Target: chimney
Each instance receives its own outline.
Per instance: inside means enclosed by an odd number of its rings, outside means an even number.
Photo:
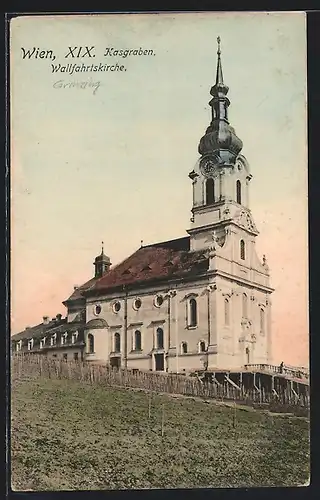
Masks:
[[[26,330],[30,329],[30,326],[26,326],[25,329]]]
[[[56,317],[57,320],[60,321],[61,321],[62,317],[62,314],[57,314]]]
[[[78,285],[74,285],[74,290],[76,290],[80,287]]]
[[[49,325],[49,316],[43,316],[43,324],[47,325],[48,323]]]

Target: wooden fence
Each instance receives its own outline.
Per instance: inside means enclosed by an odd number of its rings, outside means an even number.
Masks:
[[[104,365],[97,365],[86,362],[67,362],[33,354],[19,354],[12,357],[11,367],[12,381],[27,377],[42,377],[56,379],[70,379],[102,385],[106,387],[123,388],[133,388],[161,393],[178,394],[222,401],[236,401],[241,404],[253,406],[269,407],[278,411],[287,411],[296,412],[302,410],[309,411],[309,394],[298,394],[290,389],[290,384],[284,387],[281,392],[275,394],[263,388],[259,390],[255,388],[246,389],[242,387],[239,389],[229,384],[227,380],[222,383],[206,382],[196,377],[165,373],[144,372],[136,370],[116,370]]]

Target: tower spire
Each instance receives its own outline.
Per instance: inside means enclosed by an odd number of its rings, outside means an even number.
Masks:
[[[229,90],[229,89],[225,84],[223,79],[223,75],[221,57],[221,39],[219,35],[217,38],[218,49],[217,47],[217,57],[216,78],[215,85],[212,87],[210,92],[213,97],[212,102],[211,100],[210,105],[212,109],[218,98],[221,102],[222,98],[224,103],[224,109],[220,106],[217,107],[217,113],[213,115],[213,118],[217,118],[227,120],[227,109],[230,103],[229,99],[226,96]]]
[[[212,117],[211,122],[204,135],[200,141],[198,149],[199,153],[203,156],[211,155],[219,166],[225,165],[234,165],[236,159],[242,148],[242,141],[236,135],[234,129],[230,126],[228,118],[228,109],[230,102],[227,96],[229,90],[228,86],[224,83],[221,59],[221,39],[219,35],[217,38],[217,57],[216,80],[210,91],[212,98],[209,104],[212,110]]]
[[[223,76],[221,58],[221,46],[220,48],[221,39],[219,35],[217,38],[218,47],[217,52],[218,57],[217,61],[216,78],[216,86],[219,85],[223,85]]]
[[[104,243],[102,240],[101,245],[102,249],[101,250],[101,255],[103,255],[104,251]]]

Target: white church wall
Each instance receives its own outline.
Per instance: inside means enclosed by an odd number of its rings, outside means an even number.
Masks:
[[[208,301],[206,287],[204,283],[196,283],[193,285],[186,286],[178,290],[176,299],[178,318],[178,350],[181,349],[181,342],[187,342],[188,348],[188,352],[197,354],[199,342],[204,341],[207,346],[208,340]],[[197,305],[197,324],[194,326],[190,325],[188,319],[189,313],[190,301],[193,297],[196,301]]]
[[[152,360],[151,356],[145,357],[131,357],[129,354],[127,365],[128,369],[138,369],[144,371],[151,371],[152,369]]]
[[[87,361],[97,361],[108,362],[109,358],[109,352],[108,331],[105,327],[100,329],[96,328],[91,330],[87,330],[85,334],[85,340],[86,346],[85,357]],[[88,335],[92,334],[94,338],[94,352],[89,354],[89,346]]]

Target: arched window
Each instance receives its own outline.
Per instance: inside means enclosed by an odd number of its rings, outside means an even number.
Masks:
[[[141,339],[141,332],[138,330],[136,330],[135,333],[135,350],[139,350],[140,352],[142,344]]]
[[[119,333],[115,333],[114,336],[114,352],[115,352],[119,353],[121,350],[121,342],[120,335]]]
[[[210,204],[214,203],[215,199],[215,191],[214,180],[211,178],[210,178],[206,180],[206,204]]]
[[[88,334],[88,353],[94,353],[94,336],[92,334]]]
[[[242,316],[243,318],[247,318],[248,312],[248,306],[247,308],[248,302],[247,294],[243,293],[242,298]]]
[[[156,332],[156,345],[158,349],[162,349],[164,346],[164,340],[163,329],[159,327]]]
[[[201,352],[205,352],[206,348],[205,342],[203,341],[202,340],[199,344],[199,351]]]
[[[236,186],[236,200],[238,204],[241,204],[241,182],[238,180],[237,179]]]
[[[224,307],[225,321],[225,325],[229,325],[230,321],[230,307],[229,300],[226,298],[225,297],[224,303]]]
[[[188,325],[192,327],[197,326],[197,302],[195,298],[191,298],[189,301],[189,318]]]
[[[189,351],[188,350],[187,342],[182,342],[181,347],[181,351],[184,355],[185,354]]]
[[[241,240],[240,243],[240,258],[243,260],[245,260],[245,244],[244,240]]]
[[[261,308],[260,311],[260,333],[263,334],[265,333],[265,313],[264,309]]]

